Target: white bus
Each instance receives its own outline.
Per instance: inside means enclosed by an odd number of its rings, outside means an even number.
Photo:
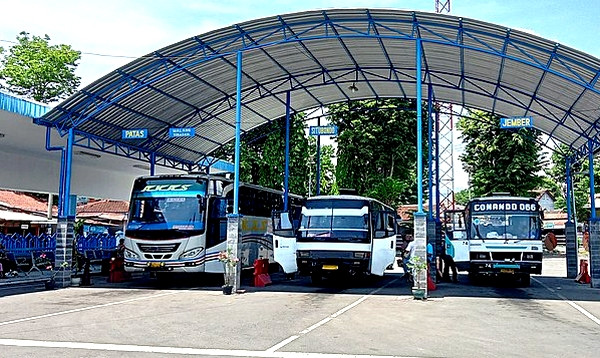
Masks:
[[[543,243],[541,238],[542,228],[542,212],[539,205],[535,199],[505,195],[497,195],[472,199],[466,206],[463,218],[458,211],[451,212],[454,224],[446,232],[449,238],[457,267],[468,271],[470,277],[476,280],[485,276],[512,276],[520,281],[523,286],[530,286],[530,274],[542,274]]]
[[[396,251],[396,210],[372,198],[350,195],[340,195],[338,196],[321,196],[308,198],[303,207],[299,219],[295,220],[287,213],[277,213],[274,217],[274,253],[275,259],[287,274],[296,273],[310,275],[314,283],[319,283],[323,277],[336,273],[355,274],[370,274],[382,276],[386,268],[394,262]]]
[[[222,273],[224,269],[222,263],[218,261],[219,252],[226,250],[227,224],[227,214],[232,212],[233,198],[233,186],[232,181],[223,177],[200,174],[146,176],[135,179],[132,191],[128,221],[125,232],[125,269],[129,272],[151,271],[158,272],[197,272]],[[255,259],[265,258],[273,262],[273,250],[271,218],[272,212],[283,208],[282,192],[249,184],[240,184],[239,201],[241,251],[240,256],[242,268],[251,267]],[[290,194],[290,203],[299,207],[301,198]]]

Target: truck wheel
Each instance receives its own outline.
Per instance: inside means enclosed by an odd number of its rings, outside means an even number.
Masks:
[[[480,280],[480,276],[477,273],[469,271],[468,273],[468,277],[470,282],[475,285],[479,284]]]
[[[311,273],[311,281],[313,285],[318,285],[322,283],[322,275],[320,271],[316,271]]]
[[[531,279],[530,274],[526,273],[524,273],[519,276],[519,282],[521,287],[530,287],[531,281]]]

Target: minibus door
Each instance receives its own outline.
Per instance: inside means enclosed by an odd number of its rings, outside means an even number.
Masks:
[[[296,249],[296,236],[292,221],[288,212],[274,212],[272,217],[273,231],[273,244],[274,260],[279,264],[280,264],[286,274],[294,273],[297,272]]]

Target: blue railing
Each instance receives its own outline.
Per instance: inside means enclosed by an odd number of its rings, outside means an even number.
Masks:
[[[49,234],[36,235],[30,234],[25,235],[15,234],[8,235],[4,234],[0,234],[0,244],[2,244],[7,252],[12,252],[17,257],[22,257],[27,258],[31,257],[31,252],[54,252],[56,248],[56,234],[49,235]],[[101,258],[110,257],[110,252],[116,249],[117,236],[106,234],[90,234],[86,236],[80,235],[76,235],[77,245],[77,250],[82,254],[88,256],[94,256],[91,258]]]

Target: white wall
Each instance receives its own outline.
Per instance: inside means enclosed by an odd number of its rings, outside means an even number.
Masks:
[[[90,150],[85,151],[101,154],[102,158],[75,157],[73,161],[73,171],[71,193],[83,196],[128,200],[132,184],[135,177],[149,174],[148,170],[133,168],[132,164],[145,164],[142,162],[118,157]],[[44,156],[23,152],[19,153],[9,152],[0,152],[0,188],[29,191],[58,193],[60,163],[60,151],[45,153]],[[177,171],[160,167],[156,167],[157,174]]]

